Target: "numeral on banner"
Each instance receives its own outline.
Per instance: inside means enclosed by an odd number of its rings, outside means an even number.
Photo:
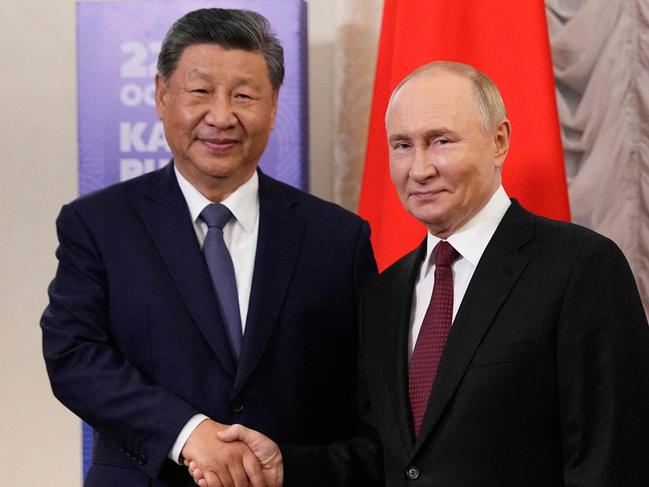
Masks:
[[[130,57],[121,65],[120,72],[122,78],[145,78],[155,76],[157,69],[156,62],[161,45],[161,41],[154,41],[146,44],[138,41],[125,41],[120,44],[121,51]]]

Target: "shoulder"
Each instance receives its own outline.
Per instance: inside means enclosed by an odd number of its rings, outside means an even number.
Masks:
[[[580,260],[588,256],[601,258],[605,256],[616,256],[625,260],[621,250],[613,240],[601,234],[578,224],[553,220],[542,217],[535,216],[535,235],[539,244],[554,251],[569,254],[573,259]]]
[[[498,251],[489,255],[496,255],[506,260],[523,256],[527,265],[526,277],[536,281],[536,285],[542,285],[555,291],[560,290],[564,297],[571,295],[579,298],[601,296],[603,292],[622,292],[628,295],[637,294],[634,278],[627,259],[618,245],[609,238],[594,231],[577,224],[553,220],[532,214],[519,207],[512,210],[501,223],[506,230],[496,238]]]
[[[279,230],[287,237],[291,235],[299,239],[301,243],[301,254],[306,261],[320,261],[323,266],[331,265],[331,269],[338,268],[342,265],[344,269],[353,270],[358,287],[365,287],[366,276],[376,272],[376,266],[370,242],[370,228],[368,222],[351,212],[333,203],[328,202],[295,188],[260,174],[259,185],[260,213],[260,236],[263,228],[268,229],[271,224],[276,235]]]
[[[160,191],[164,184],[173,183],[175,178],[172,181],[173,173],[169,166],[137,177],[132,179],[114,184],[90,193],[81,196],[69,203],[68,206],[81,213],[106,211],[113,212],[118,211],[125,206],[130,206],[134,198],[141,197],[153,192]]]
[[[267,201],[279,202],[280,201],[288,206],[297,206],[308,218],[310,222],[319,223],[358,226],[368,223],[354,213],[334,203],[327,201],[263,174],[260,174],[260,200],[262,205]]]
[[[169,190],[165,186],[169,184],[178,184],[169,177],[173,175],[173,171],[165,168],[83,195],[63,206],[57,219],[57,226],[59,233],[71,231],[75,228],[84,228],[92,233],[99,232],[108,232],[116,235],[120,232],[124,232],[139,222],[139,207],[143,198],[149,197],[155,199],[159,193]]]
[[[609,238],[583,226],[574,223],[555,220],[536,215],[524,209],[514,200],[512,205],[501,222],[500,228],[503,232],[502,237],[522,242],[521,250],[526,254],[540,256],[551,261],[561,260],[573,262],[579,261],[588,256],[606,254],[623,256],[618,246]]]

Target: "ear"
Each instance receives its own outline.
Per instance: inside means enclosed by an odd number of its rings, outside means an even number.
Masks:
[[[155,79],[155,84],[156,90],[155,94],[156,106],[156,110],[158,118],[163,120],[166,107],[166,99],[168,91],[168,87],[166,83],[160,74],[156,74]]]
[[[505,118],[497,127],[494,133],[494,147],[495,145],[494,159],[496,167],[501,168],[503,164],[509,149],[511,133],[511,124],[509,120]]]
[[[271,116],[271,128],[272,130],[275,126],[277,110],[278,110],[278,103],[279,91],[273,90],[273,92],[271,100],[272,107]]]

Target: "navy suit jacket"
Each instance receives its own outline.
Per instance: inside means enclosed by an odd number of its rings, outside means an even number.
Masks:
[[[324,444],[353,433],[357,417],[354,405],[357,340],[356,311],[360,292],[375,269],[367,223],[351,213],[260,174],[259,186],[260,216],[258,240],[248,317],[238,365],[228,345],[209,273],[171,163],[166,168],[94,193],[64,206],[57,221],[59,241],[57,273],[49,289],[50,303],[42,318],[44,356],[55,396],[94,428],[95,440],[92,463],[85,486],[189,486],[194,484],[185,470],[166,457],[182,426],[193,415],[201,412],[222,423],[242,423],[279,441],[297,444]]]
[[[420,434],[415,439],[408,397],[408,334],[414,285],[426,248],[426,242],[387,269],[369,284],[361,304],[360,377],[365,422],[378,433],[384,454],[378,458],[361,438],[323,448],[298,448],[285,450],[286,487],[300,486],[300,479],[317,469],[328,473],[325,481],[310,484],[319,487],[368,485],[446,487],[633,487],[649,486],[649,329],[633,277],[624,256],[612,241],[579,226],[544,219],[527,212],[514,201],[499,225],[480,260],[453,323],[432,390]]]

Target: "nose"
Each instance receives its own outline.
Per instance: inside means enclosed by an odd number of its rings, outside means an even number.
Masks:
[[[428,180],[437,176],[437,171],[434,157],[425,150],[421,148],[416,148],[415,155],[409,173],[410,179],[422,184],[427,182]]]
[[[204,123],[221,130],[225,130],[236,125],[238,119],[233,109],[233,106],[229,97],[221,94],[215,96],[211,101],[208,109],[204,117]]]

